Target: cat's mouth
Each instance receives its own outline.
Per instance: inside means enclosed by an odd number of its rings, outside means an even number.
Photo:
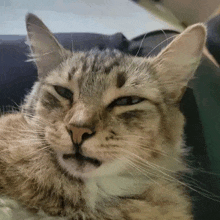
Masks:
[[[82,155],[83,154],[76,152],[78,153],[72,154],[64,154],[63,157],[64,160],[68,160],[73,159],[77,161],[80,165],[84,165],[86,162],[90,163],[95,166],[98,167],[102,164],[102,162],[94,158],[87,157]]]

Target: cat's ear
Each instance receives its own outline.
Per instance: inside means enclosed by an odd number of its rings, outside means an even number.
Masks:
[[[186,87],[189,80],[193,77],[194,73],[200,62],[202,54],[206,39],[206,27],[202,24],[195,24],[187,29],[178,36],[156,57],[152,60],[154,68],[161,86],[164,87],[164,91],[167,99],[173,102],[177,102],[181,99]]]
[[[50,31],[44,24],[36,15],[30,13],[26,15],[26,24],[28,39],[30,45],[31,51],[31,55],[37,66],[39,79],[45,76],[49,72],[57,66],[67,57],[70,52],[64,49]]]

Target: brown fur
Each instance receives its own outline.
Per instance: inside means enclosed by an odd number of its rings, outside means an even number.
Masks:
[[[17,113],[5,115],[0,118],[0,193],[13,198],[30,208],[41,209],[51,215],[67,216],[68,219],[101,220],[146,220],[150,219],[167,220],[175,219],[184,220],[192,220],[191,203],[181,183],[176,177],[176,173],[183,172],[187,169],[181,160],[183,149],[182,133],[183,134],[184,119],[177,104],[188,81],[192,77],[200,59],[205,40],[205,30],[203,25],[199,24],[189,28],[156,57],[147,59],[127,56],[115,50],[80,52],[74,54],[64,50],[42,22],[36,16],[29,14],[27,18],[27,26],[28,34],[34,59],[38,68],[39,80],[34,86],[31,93],[27,97],[21,111]],[[62,89],[57,92],[54,86],[61,86],[73,93],[73,98]]]

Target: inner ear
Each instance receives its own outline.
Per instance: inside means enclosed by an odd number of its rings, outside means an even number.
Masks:
[[[32,53],[32,56],[37,66],[38,72],[39,77],[45,77],[46,74],[52,70],[67,58],[67,56],[71,54],[71,52],[66,50],[62,47],[54,36],[50,31],[44,24],[36,15],[29,13],[26,17],[26,24],[28,39],[30,44],[30,48]]]
[[[159,84],[162,88],[165,94],[167,99],[173,102],[178,102],[182,97],[184,93],[189,80],[193,77],[194,73],[200,62],[206,38],[206,30],[204,24],[197,24],[188,28],[171,42],[159,55],[152,60],[153,68],[155,71]]]

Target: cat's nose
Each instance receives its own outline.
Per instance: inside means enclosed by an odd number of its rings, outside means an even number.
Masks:
[[[69,125],[68,124],[67,129],[72,139],[73,143],[77,144],[81,144],[82,142],[95,134],[95,130],[94,132],[92,129],[85,127],[78,127],[71,125]]]

